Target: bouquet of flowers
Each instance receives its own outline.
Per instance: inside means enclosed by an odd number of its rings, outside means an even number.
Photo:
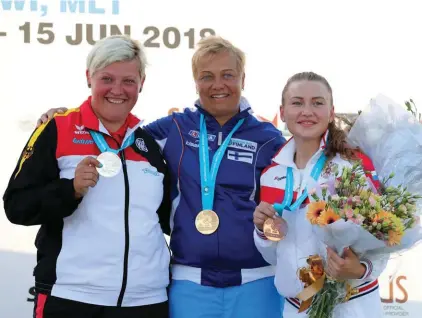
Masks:
[[[396,145],[390,144],[388,137],[396,142],[397,134],[404,134],[411,139],[420,132],[422,138],[422,125],[412,126],[414,121],[409,121],[408,112],[403,113],[390,103],[385,104],[386,99],[372,101],[372,109],[361,113],[349,134],[353,139],[353,144],[358,147],[372,159],[381,181],[381,188],[377,190],[368,179],[368,172],[363,170],[361,163],[357,161],[351,166],[339,171],[334,166],[334,178],[321,186],[316,183],[308,185],[312,202],[308,206],[307,218],[312,225],[318,239],[339,253],[346,247],[350,247],[360,258],[370,255],[379,255],[387,258],[393,253],[403,251],[422,241],[422,227],[419,217],[421,210],[422,186],[416,187],[412,183],[422,181],[422,148],[415,152],[415,146],[405,142]],[[298,296],[302,301],[303,307],[301,311],[308,309],[309,318],[331,318],[336,305],[346,301],[356,292],[348,281],[340,281],[330,277],[324,271],[323,266],[314,264],[324,264],[324,255],[311,255],[308,260],[309,267],[300,269],[299,276],[306,289]],[[390,118],[378,118],[386,113],[390,113]],[[404,151],[409,157],[404,159],[400,156]],[[398,168],[398,164],[404,164],[404,167]],[[392,172],[396,168],[396,174]]]

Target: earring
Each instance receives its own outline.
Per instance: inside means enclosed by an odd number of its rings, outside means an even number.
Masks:
[[[87,84],[89,89],[90,87],[91,89],[91,84],[90,83]]]

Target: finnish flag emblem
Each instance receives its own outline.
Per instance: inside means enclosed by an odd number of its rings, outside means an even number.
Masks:
[[[251,164],[253,163],[253,153],[247,152],[242,152],[230,150],[228,150],[227,154],[227,158],[230,160],[239,161]]]

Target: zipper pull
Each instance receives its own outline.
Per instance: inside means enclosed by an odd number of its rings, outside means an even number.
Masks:
[[[125,165],[126,165],[126,161],[124,151],[123,149],[120,153],[121,155],[122,164]]]
[[[222,143],[222,134],[221,130],[218,134],[218,145],[219,147]]]

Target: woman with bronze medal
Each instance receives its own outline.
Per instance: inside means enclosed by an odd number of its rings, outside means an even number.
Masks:
[[[297,73],[289,79],[283,91],[280,115],[293,137],[282,147],[273,159],[273,163],[265,170],[261,177],[261,201],[254,213],[254,221],[255,225],[254,238],[257,248],[268,262],[276,266],[275,284],[280,294],[286,298],[283,314],[283,318],[307,317],[307,310],[311,304],[308,300],[302,301],[298,299],[305,288],[303,281],[314,282],[313,277],[306,278],[301,270],[310,266],[320,272],[323,268],[322,258],[314,255],[322,255],[326,260],[325,271],[332,279],[351,281],[353,293],[345,302],[335,307],[332,318],[382,317],[382,312],[377,278],[385,268],[387,259],[373,256],[368,259],[359,259],[351,249],[346,247],[341,256],[320,242],[313,232],[312,225],[307,219],[322,212],[316,209],[308,211],[309,198],[307,186],[313,183],[323,184],[333,177],[334,170],[342,171],[342,167],[350,167],[357,161],[369,175],[368,186],[375,188],[380,184],[371,176],[374,168],[370,159],[354,149],[349,148],[346,143],[345,134],[334,122],[334,107],[331,87],[325,78],[312,72]],[[326,222],[330,223],[328,214]]]
[[[86,77],[91,94],[80,106],[56,116],[36,129],[29,140],[13,173],[4,196],[4,205],[7,217],[13,223],[27,226],[41,225],[35,243],[38,250],[36,267],[34,271],[36,291],[34,318],[168,318],[167,288],[169,283],[169,268],[170,254],[163,233],[169,233],[170,203],[167,168],[158,145],[140,126],[142,122],[131,113],[145,80],[145,55],[138,43],[124,36],[113,36],[97,42],[88,55]]]
[[[251,235],[254,229],[252,216],[259,197],[259,177],[263,169],[271,163],[271,158],[285,141],[280,132],[272,124],[261,122],[253,116],[251,107],[242,94],[245,81],[245,54],[230,42],[217,36],[201,39],[192,58],[192,73],[199,98],[194,104],[194,110],[188,108],[182,113],[176,113],[147,125],[145,129],[160,145],[170,171],[172,187],[172,203],[170,247],[172,251],[172,279],[169,296],[171,318],[279,318],[281,314],[281,299],[274,286],[274,267],[266,262],[256,248]],[[41,119],[52,116],[51,111]]]

